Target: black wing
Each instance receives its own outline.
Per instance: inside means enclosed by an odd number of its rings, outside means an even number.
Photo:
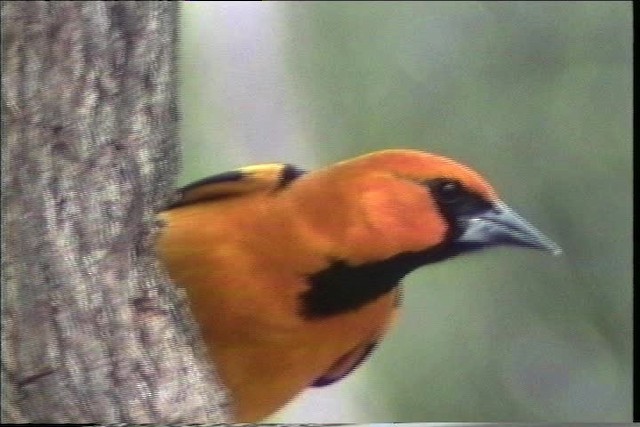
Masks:
[[[259,165],[249,166],[235,170],[225,172],[202,179],[183,187],[180,192],[179,200],[172,204],[169,209],[197,203],[204,201],[245,194],[257,191],[271,191],[280,189],[285,187],[292,181],[307,172],[291,164],[263,164]]]

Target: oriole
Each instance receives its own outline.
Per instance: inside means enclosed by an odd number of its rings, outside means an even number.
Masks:
[[[400,279],[418,267],[493,245],[515,245],[559,253],[560,248],[511,210],[480,175],[469,168],[444,157],[418,151],[397,149],[375,152],[308,173],[286,163],[252,166],[210,177],[183,188],[181,200],[160,215],[165,224],[158,242],[158,252],[174,281],[186,289],[190,304],[221,378],[230,390],[237,422],[257,422],[275,411],[307,387],[328,385],[347,375],[365,359],[391,324],[400,304]]]

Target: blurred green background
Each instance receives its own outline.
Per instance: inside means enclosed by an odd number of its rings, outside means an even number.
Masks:
[[[535,2],[184,2],[182,7],[181,78],[184,167],[181,183],[247,164],[280,161],[312,168],[382,148],[409,147],[446,155],[475,167],[493,183],[506,202],[564,247],[563,257],[516,249],[496,249],[432,265],[407,276],[404,310],[399,323],[367,364],[338,385],[306,392],[269,420],[275,422],[487,421],[631,421],[632,410],[632,2]]]

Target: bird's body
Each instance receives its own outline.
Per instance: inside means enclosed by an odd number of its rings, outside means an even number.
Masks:
[[[174,281],[186,289],[190,304],[221,378],[230,390],[235,406],[237,422],[254,422],[263,419],[310,385],[325,385],[338,380],[355,368],[368,354],[392,323],[400,302],[398,285],[402,277],[419,266],[487,245],[501,243],[550,249],[556,248],[522,220],[506,232],[476,226],[475,218],[502,206],[489,185],[475,172],[448,159],[412,150],[388,150],[364,156],[309,173],[281,164],[248,167],[187,186],[180,202],[160,215],[166,224],[158,243],[158,251]],[[485,233],[496,235],[496,242],[483,242]],[[451,185],[461,194],[447,194]],[[461,201],[446,200],[449,196],[462,197]]]

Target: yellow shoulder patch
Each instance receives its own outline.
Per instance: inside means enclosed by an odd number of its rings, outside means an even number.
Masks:
[[[180,190],[181,198],[169,208],[174,208],[220,198],[235,196],[262,191],[273,191],[284,187],[290,182],[306,172],[290,164],[275,163],[248,166],[214,175],[197,181],[186,186]]]

